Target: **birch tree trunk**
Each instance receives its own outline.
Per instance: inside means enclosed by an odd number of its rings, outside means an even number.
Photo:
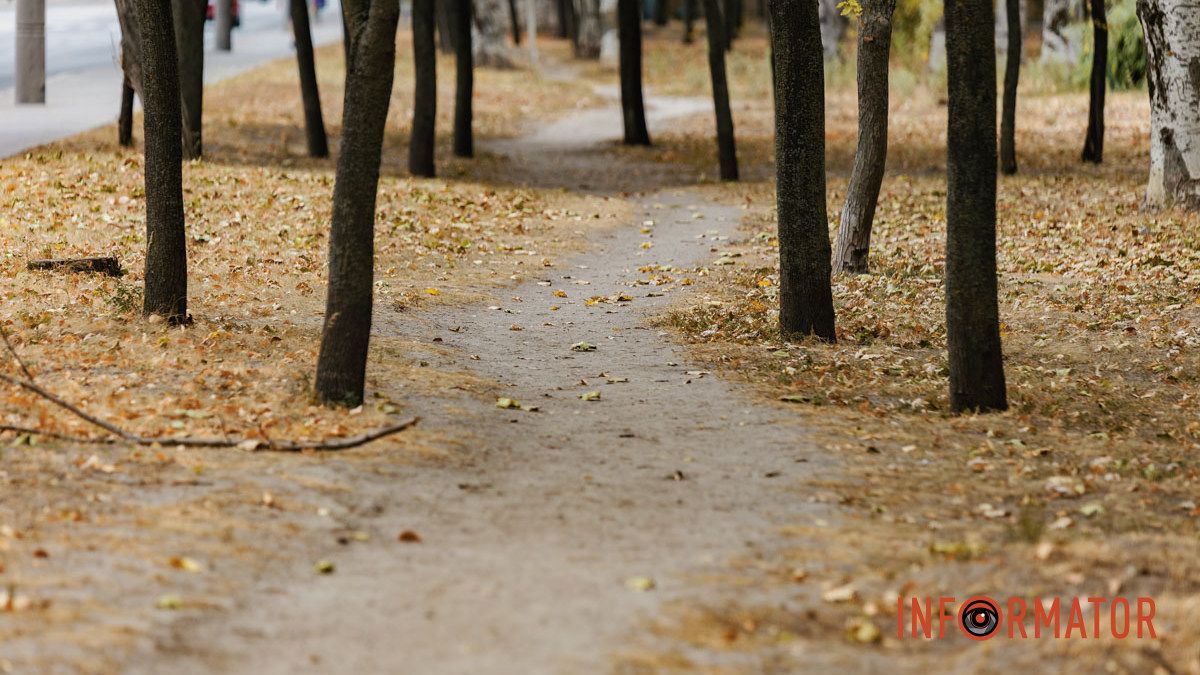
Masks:
[[[1200,5],[1162,0],[1137,0],[1137,14],[1142,25],[1146,46],[1147,76],[1151,113],[1151,145],[1149,177],[1144,204],[1146,209],[1159,209],[1177,206],[1192,210],[1200,209],[1200,105],[1200,82],[1195,70],[1200,62]]]
[[[513,64],[507,43],[508,30],[510,25],[509,10],[506,0],[475,0],[475,33],[473,37],[474,61],[478,66],[498,68],[511,68]]]
[[[1072,19],[1072,10],[1075,0],[1045,0],[1043,7],[1043,22],[1041,59],[1043,62],[1074,63],[1078,57],[1078,46],[1071,43],[1067,34],[1066,30]]]
[[[604,30],[600,5],[600,0],[576,0],[577,30],[577,36],[575,44],[575,58],[594,60],[600,58],[601,46]]]

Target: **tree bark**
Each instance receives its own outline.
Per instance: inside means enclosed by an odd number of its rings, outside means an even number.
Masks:
[[[831,254],[826,207],[824,77],[818,10],[815,0],[771,0],[769,7],[775,68],[777,200],[780,268],[780,328],[784,336],[813,335],[829,343],[836,340],[831,281]]]
[[[669,18],[669,0],[655,0],[654,9],[654,23],[658,26],[666,26]]]
[[[705,0],[706,22],[708,26],[708,52],[714,102],[721,180],[734,181],[738,180],[738,167],[734,126],[730,106],[725,57],[726,38],[723,34],[723,24],[719,0]]]
[[[695,18],[699,11],[699,0],[685,0],[684,28],[683,41],[686,44],[691,44],[694,40],[694,32]]]
[[[324,158],[329,156],[328,143],[320,100],[311,33],[308,5],[306,0],[289,0],[297,59],[300,85],[305,119],[307,146],[309,157]]]
[[[519,18],[519,11],[517,5],[518,0],[507,0],[512,37],[515,45],[520,46],[521,42],[521,34]]]
[[[1074,64],[1077,59],[1078,46],[1071,43],[1066,30],[1072,20],[1072,7],[1078,0],[1045,0],[1043,6],[1042,47],[1040,59],[1044,62],[1052,62]]]
[[[985,0],[945,0],[948,82],[948,105],[946,298],[947,336],[951,407],[957,412],[972,410],[1004,410],[1007,406],[998,315],[996,257],[996,76],[992,3]]]
[[[409,150],[409,170],[414,176],[432,177],[436,174],[434,158],[435,148],[437,90],[434,0],[412,0],[412,22],[415,80],[414,107]]]
[[[451,11],[450,2],[436,2],[435,7],[437,42],[439,51],[445,54],[451,54],[454,50],[452,19],[450,15]]]
[[[202,132],[204,53],[204,27],[207,5],[206,0],[171,0],[173,7],[175,36],[178,50],[180,93],[182,105],[182,133],[183,155],[186,160],[202,157]]]
[[[1007,37],[1006,60],[1003,95],[1000,148],[1001,170],[1004,174],[1011,175],[1017,173],[1017,166],[1015,148],[1015,121],[1017,92],[1022,51],[1023,34],[1020,15],[1020,0],[1005,0],[1005,6],[1007,21]]]
[[[343,133],[337,165],[333,199],[326,308],[315,382],[315,396],[323,402],[351,406],[361,405],[365,386],[365,373],[372,319],[375,209],[384,133],[394,75],[396,35],[400,3],[389,0],[345,0],[352,40],[352,56],[344,100]]]
[[[737,0],[724,0],[722,11],[726,49],[731,51],[733,43],[738,38],[738,24],[736,18],[739,8]],[[711,25],[706,16],[706,26]]]
[[[453,144],[455,156],[468,158],[474,156],[473,135],[473,75],[474,69],[472,47],[471,20],[471,0],[449,0],[452,30],[451,34],[454,42],[456,58],[456,95]]]
[[[1104,123],[1104,112],[1107,78],[1108,33],[1105,4],[1104,0],[1090,0],[1093,29],[1093,56],[1090,80],[1089,115],[1084,147],[1081,156],[1082,160],[1099,164],[1103,161]]]
[[[178,55],[176,49],[171,4],[158,0],[130,0],[140,39],[141,93],[144,110],[143,119],[147,249],[145,262],[143,314],[147,316],[158,315],[172,323],[187,323],[187,271],[185,221],[182,191],[182,125]]]
[[[1146,46],[1147,80],[1151,113],[1151,143],[1149,179],[1143,206],[1148,209],[1160,209],[1176,206],[1191,210],[1200,210],[1200,108],[1195,104],[1200,95],[1196,64],[1200,62],[1200,5],[1181,4],[1167,0],[1137,0],[1137,13],[1142,26]]]
[[[231,38],[234,21],[233,17],[232,0],[215,0],[214,6],[215,42],[218,51],[232,51],[232,43]]]
[[[650,141],[645,116],[642,79],[642,55],[641,14],[640,0],[618,0],[619,62],[621,92],[624,126],[624,144],[629,145],[649,145]]]
[[[142,80],[140,46],[140,31],[137,18],[134,14],[134,8],[131,0],[115,0],[116,9],[121,30],[120,53],[120,60],[125,82],[134,89],[135,93],[140,97]]]
[[[510,24],[509,10],[505,0],[476,0],[474,20],[478,32],[473,43],[475,62],[482,67],[511,68],[513,64],[507,44],[507,34]]]
[[[558,15],[559,21],[558,33],[560,38],[574,40],[576,34],[574,0],[557,0]]]
[[[824,58],[831,61],[840,59],[841,52],[840,48],[842,40],[848,27],[848,18],[841,15],[841,11],[837,6],[840,0],[818,0],[821,31],[820,37],[824,53]]]
[[[582,59],[595,60],[600,57],[603,32],[603,22],[601,17],[600,0],[577,0],[577,33],[575,45],[575,57]]]
[[[131,147],[133,143],[132,129],[133,123],[133,114],[135,91],[128,81],[123,78],[120,109],[118,121],[118,142],[121,147]]]
[[[889,83],[890,43],[895,0],[863,0],[860,20],[857,59],[858,105],[858,139],[854,165],[841,218],[833,270],[855,274],[866,274],[869,270],[869,247],[874,215],[885,170],[888,141]]]

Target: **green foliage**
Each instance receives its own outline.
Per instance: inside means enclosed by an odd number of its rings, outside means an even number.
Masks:
[[[856,18],[860,17],[864,10],[857,0],[842,0],[837,4],[837,8],[840,10],[841,16],[848,17],[852,16]]]
[[[1108,26],[1108,46],[1107,77],[1108,87],[1114,91],[1136,89],[1143,85],[1146,74],[1146,62],[1142,30],[1137,17],[1134,0],[1118,0],[1107,10]],[[1093,49],[1093,33],[1089,22],[1081,32],[1082,48],[1080,59],[1071,75],[1072,85],[1078,88],[1086,88],[1090,78]]]

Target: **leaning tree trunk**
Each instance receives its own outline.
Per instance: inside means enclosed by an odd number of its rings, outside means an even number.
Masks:
[[[731,113],[725,59],[725,47],[727,42],[723,33],[723,25],[719,0],[705,0],[706,23],[708,27],[708,52],[714,102],[719,155],[720,173],[722,180],[733,181],[738,180],[738,168],[733,118]]]
[[[1150,170],[1144,205],[1148,210],[1177,206],[1192,210],[1200,210],[1200,107],[1195,103],[1200,97],[1200,82],[1196,81],[1194,64],[1200,63],[1200,6],[1163,0],[1138,0],[1137,11],[1143,30],[1146,47],[1147,76],[1151,115]]]
[[[1093,57],[1090,81],[1089,114],[1084,146],[1081,157],[1083,161],[1098,163],[1103,162],[1104,120],[1104,112],[1106,88],[1108,41],[1107,20],[1104,0],[1090,0],[1093,29]]]
[[[1015,148],[1015,124],[1016,104],[1022,46],[1022,34],[1020,14],[1020,0],[1006,0],[1005,5],[1007,21],[1007,44],[1002,109],[1000,152],[1001,172],[1009,175],[1017,173],[1017,166]]]
[[[121,147],[131,147],[133,143],[132,131],[135,90],[127,80],[123,78],[120,109],[118,121],[118,142]]]
[[[182,139],[184,159],[194,159],[202,156],[202,132],[204,53],[204,28],[207,4],[207,0],[172,0],[179,66],[180,92],[182,107]]]
[[[434,153],[435,149],[437,85],[436,67],[435,20],[434,0],[412,0],[412,26],[415,80],[414,107],[409,150],[409,170],[414,176],[431,177],[435,175]]]
[[[513,64],[507,43],[507,33],[510,23],[508,6],[505,0],[476,0],[474,20],[477,33],[473,42],[474,56],[477,64],[484,67],[511,68]]]
[[[813,335],[832,343],[836,338],[831,282],[831,257],[826,208],[824,91],[823,56],[820,39],[820,25],[816,3],[811,0],[772,0],[769,7],[775,68],[777,197],[780,279],[780,328],[784,336]]]
[[[157,315],[175,324],[187,323],[187,269],[185,221],[182,191],[182,125],[178,62],[170,3],[154,0],[130,0],[140,39],[141,96],[144,109],[143,120],[147,250],[145,264],[143,313],[147,316]]]
[[[889,98],[888,81],[891,31],[895,0],[863,0],[860,19],[857,60],[858,100],[858,140],[854,165],[845,203],[842,211],[833,270],[857,274],[868,273],[869,243],[878,197],[886,166]]]
[[[459,157],[473,157],[473,77],[474,69],[472,49],[471,18],[471,0],[449,0],[451,6],[450,15],[456,59],[456,92],[453,145],[455,155]]]
[[[315,64],[307,0],[290,0],[290,8],[305,121],[308,156],[316,158],[328,157],[329,153],[328,144],[321,106]]]
[[[645,116],[642,79],[642,60],[641,11],[640,0],[618,0],[619,60],[621,95],[624,125],[624,144],[629,145],[649,145],[650,141]]]
[[[346,80],[343,132],[336,171],[329,250],[329,274],[325,315],[315,382],[315,395],[322,402],[353,406],[362,403],[371,326],[375,209],[385,126],[393,81],[399,3],[389,0],[345,0],[351,35],[355,36],[350,47],[352,56]]]
[[[600,57],[604,28],[601,15],[600,0],[577,0],[577,31],[575,45],[575,58],[594,60]]]
[[[998,315],[996,259],[996,76],[992,3],[985,0],[945,0],[947,53],[948,109],[946,291],[946,321],[951,407],[958,412],[970,410],[1004,410],[1007,406]]]

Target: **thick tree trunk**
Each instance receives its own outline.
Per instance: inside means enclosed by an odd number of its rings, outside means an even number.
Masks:
[[[474,157],[473,134],[473,75],[474,69],[472,47],[471,20],[471,0],[448,0],[451,7],[451,22],[456,58],[456,96],[453,146],[456,157]]]
[[[118,121],[118,142],[121,147],[131,147],[133,143],[132,131],[135,90],[128,81],[123,79],[122,84],[120,111]]]
[[[204,28],[207,4],[206,0],[172,0],[175,32],[179,64],[178,68],[182,109],[182,139],[184,159],[194,159],[202,156],[202,129],[204,57]]]
[[[336,171],[329,250],[329,275],[325,316],[315,382],[315,396],[324,403],[358,406],[363,398],[372,317],[375,210],[383,140],[393,80],[399,3],[389,0],[345,0],[353,39],[351,63],[344,100],[343,133]]]
[[[140,97],[142,77],[141,70],[140,39],[140,31],[137,19],[135,15],[132,0],[115,0],[116,9],[121,30],[120,53],[120,60],[125,82],[133,88],[136,94]]]
[[[874,214],[885,170],[888,138],[889,92],[888,88],[890,45],[895,0],[864,0],[861,4],[863,11],[860,19],[857,60],[858,102],[858,140],[854,165],[845,203],[842,211],[833,270],[857,274],[868,273],[869,246]]]
[[[1000,150],[1001,171],[1006,174],[1015,174],[1017,170],[1015,147],[1015,124],[1016,104],[1022,46],[1022,34],[1020,12],[1020,0],[1005,0],[1005,6],[1007,21],[1007,42],[1002,111]]]
[[[600,7],[600,0],[576,0],[576,13],[577,21],[574,53],[576,58],[592,60],[599,59],[601,51],[603,32],[603,24]]]
[[[640,0],[618,0],[619,56],[620,83],[624,125],[624,144],[629,145],[649,145],[650,141],[645,116],[642,79],[642,56],[641,11]]]
[[[992,3],[985,0],[945,0],[948,81],[947,228],[946,274],[947,336],[951,407],[958,412],[970,410],[1004,410],[1007,406],[998,315],[996,256],[996,107],[994,31]]]
[[[308,5],[306,0],[289,0],[297,59],[299,78],[305,119],[308,156],[316,158],[323,158],[329,155],[328,143],[320,100],[311,33]]]
[[[508,5],[504,0],[476,0],[474,20],[477,31],[473,44],[475,62],[480,66],[498,68],[511,68],[513,64],[507,43],[507,34],[510,24]]]
[[[738,167],[733,117],[731,113],[725,59],[725,47],[727,43],[723,31],[723,24],[719,0],[705,0],[706,22],[708,26],[708,52],[714,102],[721,179],[735,182],[738,178]]]
[[[1090,0],[1094,39],[1093,57],[1090,81],[1089,114],[1084,146],[1081,157],[1083,161],[1098,163],[1103,162],[1104,120],[1104,111],[1106,90],[1108,37],[1105,0]]]
[[[685,0],[684,28],[683,41],[686,44],[691,44],[694,40],[694,29],[696,16],[699,12],[699,4],[700,0]]]
[[[172,323],[185,323],[187,319],[187,270],[185,220],[182,192],[182,124],[178,59],[170,4],[159,0],[130,0],[140,37],[139,53],[142,77],[141,94],[144,110],[143,119],[147,249],[145,262],[143,314],[147,316],[158,315]]]
[[[1200,64],[1200,6],[1164,0],[1137,0],[1137,11],[1143,30],[1146,47],[1147,79],[1151,113],[1150,169],[1144,208],[1158,209],[1176,206],[1191,210],[1200,210],[1200,105],[1200,89],[1196,64]]]
[[[409,150],[409,170],[414,176],[431,177],[435,175],[435,147],[437,90],[434,0],[412,0],[412,25],[415,80],[414,107]]]
[[[775,67],[777,200],[780,268],[780,328],[784,336],[813,335],[831,343],[836,339],[831,282],[831,256],[826,207],[824,77],[818,10],[815,0],[771,0],[769,6]]]
[[[724,32],[726,39],[726,49],[732,49],[733,42],[737,39],[739,25],[736,19],[739,9],[739,5],[738,0],[724,0],[722,11],[722,16],[724,23]],[[711,25],[706,14],[706,26]]]

